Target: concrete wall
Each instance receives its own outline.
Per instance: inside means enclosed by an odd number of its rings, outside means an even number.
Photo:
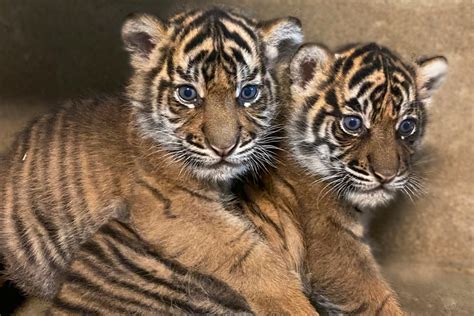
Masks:
[[[474,308],[469,299],[473,294],[474,246],[473,146],[474,140],[472,128],[474,43],[473,4],[470,0],[435,1],[425,0],[286,0],[239,0],[238,5],[261,19],[294,14],[302,20],[307,40],[323,43],[332,48],[351,42],[377,41],[394,49],[407,58],[429,55],[443,54],[449,59],[450,73],[446,84],[439,92],[431,109],[431,122],[427,135],[427,160],[431,161],[428,195],[413,203],[404,199],[378,214],[372,231],[378,247],[377,253],[384,265],[386,274],[400,292],[405,304],[411,304],[411,311],[423,314],[443,310],[445,314],[461,314]],[[26,119],[54,105],[54,100],[99,92],[118,92],[126,80],[128,73],[126,54],[121,50],[119,33],[121,20],[130,12],[143,11],[165,17],[180,9],[217,2],[211,1],[192,1],[150,0],[136,1],[114,0],[77,1],[69,0],[1,0],[0,5],[0,137],[0,147],[9,143],[12,133],[20,128]],[[431,292],[433,296],[423,296],[423,292]],[[220,1],[227,4],[234,5],[234,1]]]

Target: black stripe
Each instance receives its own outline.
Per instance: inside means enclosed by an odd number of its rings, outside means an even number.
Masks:
[[[354,51],[350,56],[351,59],[354,59],[359,57],[366,53],[371,51],[380,52],[380,48],[381,49],[379,45],[375,43],[370,43],[365,45],[364,45],[357,48]]]
[[[373,51],[373,52],[366,53],[368,54],[362,59],[361,64],[369,64],[373,62],[376,56],[376,52]]]
[[[15,237],[19,243],[18,247],[21,247],[25,255],[29,265],[35,265],[37,261],[33,257],[34,254],[33,249],[33,245],[30,236],[27,235],[26,229],[20,217],[21,208],[19,205],[19,201],[18,192],[24,189],[23,185],[22,173],[24,166],[22,158],[29,148],[29,144],[31,135],[31,130],[35,122],[19,136],[16,143],[17,149],[16,148],[15,162],[13,162],[13,166],[10,171],[9,183],[10,183],[12,192],[11,221],[13,222],[16,235]]]
[[[308,97],[305,98],[303,108],[303,115],[306,115],[309,110],[318,102],[320,95],[316,95]]]
[[[237,64],[233,61],[235,60],[224,51],[221,51],[221,56],[224,61],[224,62],[222,65],[228,74],[236,74],[237,72]]]
[[[199,33],[195,35],[192,39],[187,42],[184,48],[184,54],[188,54],[189,52],[195,48],[205,40],[209,35],[210,31],[208,27],[203,27],[199,32]]]
[[[351,89],[373,73],[373,72],[379,68],[374,65],[373,64],[368,66],[367,66],[360,69],[356,71],[354,75],[351,78],[349,82],[349,89]]]
[[[168,51],[168,53],[166,56],[167,75],[172,82],[173,79],[174,69],[173,58],[175,49],[174,48],[170,48]]]
[[[258,39],[255,31],[251,29],[251,28],[240,21],[234,18],[230,15],[226,15],[224,19],[228,20],[237,25],[251,37],[254,42],[258,42]],[[250,21],[241,16],[238,16],[247,22],[248,24],[252,24]]]
[[[202,12],[201,15],[196,16],[194,19],[187,23],[187,25],[182,25],[181,27],[177,26],[172,36],[170,37],[177,41],[181,41],[189,32],[205,23],[209,23],[210,21],[209,17],[214,13],[211,11],[205,11],[207,12]]]
[[[202,194],[196,191],[194,191],[180,185],[176,184],[175,186],[179,189],[183,191],[184,191],[190,195],[204,200],[208,202],[218,202],[220,201]]]
[[[361,106],[357,98],[353,98],[351,99],[346,101],[345,105],[353,110],[357,112],[362,112]]]
[[[369,98],[372,103],[374,109],[373,114],[375,114],[375,109],[378,102],[385,95],[387,86],[385,85],[387,84],[380,84],[371,92]]]
[[[280,238],[284,239],[284,233],[281,227],[276,224],[267,214],[263,212],[259,206],[255,202],[250,200],[251,199],[248,199],[245,201],[248,207],[248,208],[251,212],[252,213],[256,215],[265,222],[271,225],[275,230],[280,237]]]
[[[344,63],[344,65],[342,69],[342,73],[343,75],[347,75],[349,71],[350,71],[354,64],[352,58],[347,58]]]
[[[198,65],[203,62],[204,59],[208,56],[209,52],[208,50],[203,50],[197,54],[196,55],[195,57],[188,62],[188,71],[186,72],[186,76],[191,76],[191,73],[192,67]],[[197,78],[199,75],[199,71],[195,71],[194,74],[193,80],[195,81],[199,80]]]
[[[21,218],[19,216],[19,210],[14,206],[12,213],[12,220],[14,223],[15,231],[17,234],[17,238],[21,245],[21,247],[27,257],[27,261],[30,266],[36,266],[37,262],[33,256],[35,253],[33,250],[34,246],[33,245],[31,236],[29,236]]]
[[[90,213],[90,207],[88,202],[86,198],[86,194],[84,188],[84,180],[83,178],[84,174],[84,170],[82,170],[80,155],[80,136],[77,127],[74,131],[73,136],[74,141],[70,144],[73,146],[73,152],[72,154],[73,158],[73,162],[71,166],[74,178],[71,182],[77,194],[76,198],[79,200],[78,207],[82,213],[79,213],[83,216]],[[87,227],[81,222],[81,230],[87,232]],[[114,183],[114,187],[117,187],[116,183]],[[84,236],[84,232],[82,235]]]
[[[346,233],[355,240],[361,242],[363,242],[362,238],[361,238],[356,235],[349,229],[345,227],[338,221],[332,217],[328,217],[328,222],[336,228]]]
[[[336,94],[334,89],[332,89],[328,91],[325,96],[325,101],[326,103],[334,108],[334,110],[338,109],[338,102]]]
[[[242,268],[242,265],[244,262],[249,256],[258,243],[256,242],[255,242],[250,245],[250,246],[238,259],[235,263],[233,263],[229,270],[230,273],[234,273],[238,268]]]
[[[157,75],[161,70],[163,68],[164,64],[167,60],[168,56],[170,55],[168,49],[166,48],[160,48],[160,57],[154,68],[151,70],[149,72],[146,76],[144,85],[147,89],[146,88],[145,94],[142,100],[138,100],[138,101],[148,105],[151,100],[152,92],[157,88],[152,84]],[[147,107],[146,109],[147,111],[151,111],[151,107]]]
[[[383,300],[378,308],[376,309],[375,314],[376,316],[381,315],[382,315],[382,312],[384,307],[388,301],[391,297],[391,294],[388,294]]]
[[[61,213],[64,217],[63,228],[66,231],[67,237],[66,239],[68,243],[67,247],[76,241],[80,234],[79,229],[75,224],[75,219],[72,215],[68,207],[71,202],[71,196],[69,191],[68,182],[69,178],[68,173],[68,158],[69,154],[66,147],[69,143],[69,133],[70,127],[65,114],[64,113],[62,124],[63,125],[58,128],[60,137],[58,146],[60,147],[59,160],[59,178],[58,180],[61,191],[60,206]]]
[[[349,315],[355,315],[364,313],[368,308],[368,303],[366,303],[364,302],[356,308],[352,310],[345,312],[347,311],[343,312]]]
[[[253,227],[251,226],[249,226],[244,229],[234,238],[227,242],[226,241],[226,246],[233,244],[240,241],[245,235],[246,237],[246,233],[249,233],[252,229]]]
[[[243,56],[241,52],[238,50],[232,47],[231,50],[233,54],[234,58],[236,61],[236,62],[241,64],[245,64],[245,61]],[[245,78],[249,81],[251,81],[253,78],[250,77],[252,76],[247,76],[249,77]],[[255,74],[255,70],[257,70],[256,68],[254,71],[254,75]],[[253,76],[254,77],[255,77],[255,75]]]
[[[56,309],[63,310],[61,311],[66,311],[69,313],[76,313],[82,315],[100,315],[100,313],[96,311],[70,302],[66,302],[65,300],[60,297],[56,297],[53,302],[53,308],[48,311],[46,315],[53,315]]]
[[[166,217],[169,218],[176,218],[177,216],[171,212],[171,200],[165,197],[157,188],[153,187],[144,181],[140,180],[136,183],[144,187],[150,191],[156,199],[158,199],[162,204],[164,209],[163,211]]]
[[[230,40],[234,42],[241,48],[250,54],[252,53],[252,50],[248,43],[236,32],[232,31],[229,31],[225,26],[225,25],[219,22],[218,25],[221,31],[224,38]]]
[[[320,129],[322,124],[324,121],[330,114],[329,114],[323,109],[321,109],[316,115],[313,120],[312,125],[312,130],[316,140],[320,139],[318,133]]]
[[[370,81],[366,81],[361,85],[357,94],[356,98],[360,98],[362,96],[372,87],[374,83]]]

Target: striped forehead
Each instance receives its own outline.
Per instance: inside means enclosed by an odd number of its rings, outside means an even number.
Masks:
[[[353,113],[359,113],[369,121],[373,121],[383,117],[390,117],[395,118],[404,112],[407,104],[412,104],[416,97],[414,76],[410,68],[403,64],[400,59],[393,54],[388,50],[375,44],[372,44],[355,48],[339,55],[343,81],[340,86],[341,92],[345,100],[343,111]]]
[[[229,79],[237,82],[257,80],[261,79],[263,69],[257,32],[253,23],[241,17],[217,10],[199,11],[182,18],[181,23],[174,25],[174,32],[172,36],[174,43],[173,59],[177,69],[184,80],[203,81],[207,82],[216,77],[216,72],[224,70],[228,75]]]

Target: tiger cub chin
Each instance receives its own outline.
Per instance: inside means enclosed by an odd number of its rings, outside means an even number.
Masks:
[[[385,47],[373,43],[355,46],[334,54],[314,44],[303,45],[293,58],[289,68],[291,83],[291,100],[286,113],[290,118],[287,124],[287,148],[290,153],[281,159],[283,163],[273,176],[284,178],[292,186],[300,204],[298,213],[303,226],[307,248],[307,266],[311,285],[316,303],[326,308],[330,314],[403,315],[394,293],[383,279],[365,237],[367,216],[373,208],[388,203],[399,192],[412,194],[421,189],[421,183],[415,169],[416,155],[426,128],[427,108],[433,93],[442,83],[447,71],[447,60],[443,57],[428,58],[412,63],[407,63]]]
[[[87,101],[69,104],[55,112],[39,118],[19,136],[1,171],[0,206],[0,248],[8,276],[29,294],[50,297],[56,293],[59,273],[67,267],[75,251],[100,227],[113,219],[128,221],[140,237],[165,257],[177,260],[190,271],[185,277],[196,275],[212,276],[237,292],[235,309],[240,310],[248,308],[255,312],[316,314],[303,292],[300,275],[288,267],[285,257],[262,236],[261,228],[237,211],[226,209],[226,187],[232,179],[258,169],[271,155],[270,151],[277,105],[277,87],[271,70],[283,48],[300,45],[302,38],[300,22],[292,17],[261,23],[227,11],[212,9],[179,14],[165,22],[148,15],[132,15],[122,27],[122,37],[134,70],[125,98]],[[117,247],[107,241],[108,250],[97,248],[98,254],[112,255]],[[127,296],[117,295],[117,302],[127,302]],[[177,289],[183,284],[173,285],[173,277],[168,286]],[[100,295],[91,304],[102,304]],[[74,302],[66,302],[63,306],[74,306]],[[174,306],[174,298],[170,297],[170,304]]]

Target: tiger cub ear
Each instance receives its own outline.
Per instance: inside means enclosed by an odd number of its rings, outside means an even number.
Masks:
[[[301,46],[292,59],[290,65],[290,76],[292,84],[292,89],[296,89],[298,91],[303,91],[308,85],[312,81],[316,80],[318,74],[334,61],[334,55],[325,48],[322,47],[315,44],[306,44]]]
[[[269,21],[261,22],[258,25],[263,41],[265,44],[265,54],[269,61],[270,65],[275,65],[276,61],[286,55],[290,55],[300,46],[303,41],[303,35],[302,26],[300,20],[294,17],[288,17],[275,19]]]
[[[135,61],[142,62],[147,60],[156,46],[164,37],[166,28],[164,23],[157,18],[150,15],[133,13],[125,21],[122,27],[121,34],[125,49],[131,53],[132,63]]]
[[[437,56],[435,57],[422,59],[417,61],[416,77],[417,83],[418,94],[421,99],[424,100],[430,99],[434,92],[439,88],[446,78],[448,67],[447,59],[442,56]]]

